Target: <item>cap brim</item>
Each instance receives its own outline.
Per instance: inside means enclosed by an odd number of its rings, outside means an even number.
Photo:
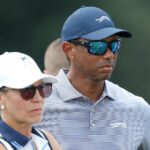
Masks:
[[[45,74],[39,74],[35,76],[21,76],[11,81],[9,81],[6,83],[5,84],[6,87],[17,89],[21,89],[29,86],[40,80],[42,80],[44,84],[45,83],[52,83],[52,84],[57,82],[57,78],[53,76]]]
[[[53,84],[57,82],[57,78],[51,75],[43,74],[43,78],[42,79],[44,83],[52,83]]]
[[[90,40],[101,40],[106,38],[112,35],[116,35],[127,38],[129,38],[133,35],[131,33],[125,30],[114,28],[108,27],[110,28],[106,28],[98,30],[95,31],[81,36],[81,38],[87,39]]]

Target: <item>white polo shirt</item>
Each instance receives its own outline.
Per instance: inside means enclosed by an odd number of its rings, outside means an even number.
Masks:
[[[50,97],[46,99],[45,108],[42,121],[38,126],[44,128],[50,132],[56,139],[60,144],[63,150],[136,150],[142,144],[145,150],[150,150],[150,107],[144,99],[133,94],[113,83],[109,81],[105,81],[105,87],[104,91],[102,95],[98,101],[94,103],[87,97],[83,95],[73,87],[67,78],[63,70],[61,70],[58,75],[58,83],[54,84],[52,93]]]

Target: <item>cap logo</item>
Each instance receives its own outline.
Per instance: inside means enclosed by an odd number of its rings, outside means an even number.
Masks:
[[[21,57],[21,60],[24,65],[24,67],[29,67],[30,66],[31,68],[32,64],[31,66],[32,62],[29,58],[28,58],[25,56]]]
[[[107,16],[101,16],[100,18],[96,19],[96,21],[101,22],[105,20],[111,21],[110,20]]]
[[[23,57],[20,59],[24,61],[26,58],[27,57]]]

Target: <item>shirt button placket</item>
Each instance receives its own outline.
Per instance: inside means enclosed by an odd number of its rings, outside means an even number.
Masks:
[[[95,127],[95,124],[93,119],[94,115],[95,109],[93,106],[91,109],[91,127]]]
[[[91,127],[95,127],[95,123],[93,122],[91,125]]]
[[[95,111],[94,106],[91,111],[94,112]]]

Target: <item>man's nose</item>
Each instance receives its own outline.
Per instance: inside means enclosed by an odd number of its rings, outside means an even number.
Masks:
[[[103,58],[114,58],[115,56],[112,52],[110,48],[108,46],[107,50],[103,56],[105,57]]]

